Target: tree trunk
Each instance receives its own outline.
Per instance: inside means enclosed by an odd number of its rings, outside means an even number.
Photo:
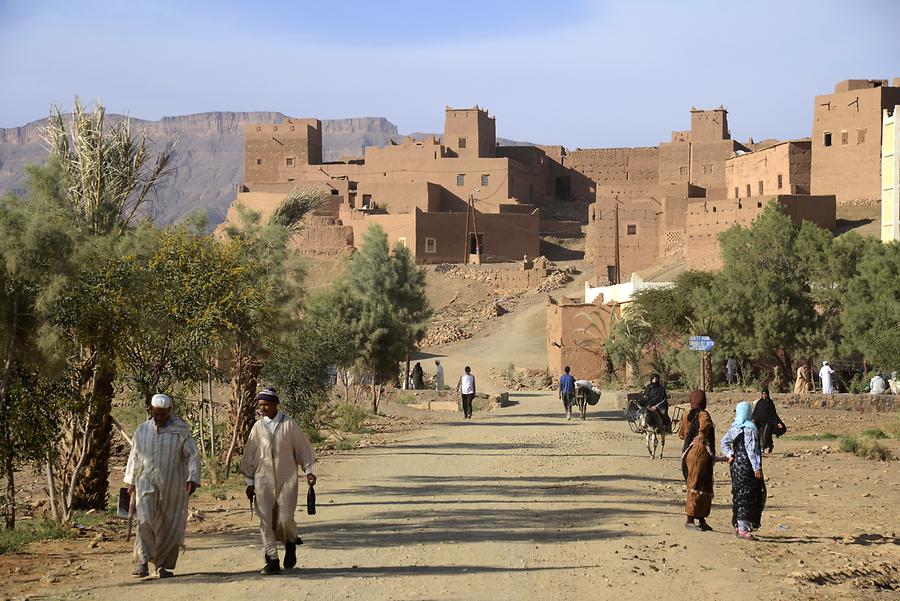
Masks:
[[[378,390],[379,386],[374,377],[373,379],[372,390],[372,409],[373,415],[378,415],[379,397]]]
[[[109,481],[109,460],[112,438],[111,408],[114,389],[115,370],[109,356],[105,352],[87,348],[84,353],[85,357],[81,375],[82,388],[81,392],[91,416],[88,426],[90,433],[87,443],[88,453],[80,475],[75,474],[75,462],[81,457],[85,442],[81,428],[81,419],[76,418],[65,424],[59,454],[62,459],[60,473],[62,482],[68,484],[74,476],[78,478],[71,509],[106,509]]]
[[[712,390],[713,384],[713,375],[712,358],[710,354],[704,351],[701,356],[702,383],[704,391],[708,391]]]
[[[8,452],[6,457],[5,474],[7,482],[6,490],[7,504],[7,509],[5,519],[5,528],[10,530],[15,528],[16,515],[15,500],[14,463],[12,453]]]
[[[242,454],[246,440],[255,421],[257,409],[254,399],[256,395],[258,379],[262,368],[262,363],[252,355],[238,357],[238,353],[235,353],[232,363],[231,385],[232,391],[229,407],[229,430],[226,440],[235,440],[233,453]]]

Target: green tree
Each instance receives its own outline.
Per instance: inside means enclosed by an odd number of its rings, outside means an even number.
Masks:
[[[805,264],[796,246],[799,230],[773,201],[750,227],[734,226],[720,235],[724,267],[714,280],[714,294],[709,294],[705,303],[710,311],[718,316],[713,326],[714,338],[724,350],[761,361],[765,365],[780,367],[786,375],[792,374],[793,357],[819,344],[820,325]]]
[[[263,375],[267,381],[277,387],[284,409],[294,417],[311,434],[325,425],[325,409],[328,399],[327,393],[330,387],[330,369],[352,363],[355,351],[347,342],[351,335],[349,326],[330,314],[323,315],[310,312],[287,334],[275,337],[266,344],[271,350],[264,364]]]
[[[894,242],[887,244],[874,244],[869,246],[857,265],[857,271],[847,284],[846,297],[841,315],[841,321],[849,348],[860,352],[871,363],[884,370],[900,371],[900,301],[900,244]]]
[[[353,334],[351,345],[356,350],[358,365],[372,377],[372,411],[377,413],[380,397],[386,383],[396,379],[398,365],[422,338],[431,313],[425,295],[425,279],[423,270],[416,267],[409,251],[399,243],[390,251],[386,234],[379,226],[375,225],[368,229],[364,235],[362,248],[349,259],[345,277],[335,283],[326,301],[343,322],[348,324]]]
[[[0,203],[0,357],[0,454],[6,486],[5,526],[13,529],[16,520],[15,503],[15,469],[24,461],[43,456],[52,445],[51,433],[54,429],[45,427],[48,407],[36,412],[37,403],[27,401],[27,389],[38,379],[37,372],[45,367],[52,358],[53,340],[48,331],[51,306],[69,280],[72,271],[71,252],[74,243],[72,230],[66,215],[40,197],[25,199],[8,194]]]

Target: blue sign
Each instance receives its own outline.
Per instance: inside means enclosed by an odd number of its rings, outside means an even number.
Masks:
[[[715,345],[714,341],[708,336],[691,336],[689,340],[689,346],[690,350],[707,352],[713,349]]]

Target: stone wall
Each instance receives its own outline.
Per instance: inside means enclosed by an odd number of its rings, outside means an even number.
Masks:
[[[841,410],[869,413],[887,413],[900,411],[900,396],[894,395],[846,394],[825,395],[812,393],[804,396],[787,393],[772,393],[771,396],[777,407],[788,407]],[[728,404],[735,405],[739,402],[744,400],[752,402],[759,398],[759,391],[751,391],[744,393],[730,392],[710,392],[706,394],[709,404]],[[669,391],[670,405],[689,403],[689,393],[684,391]]]

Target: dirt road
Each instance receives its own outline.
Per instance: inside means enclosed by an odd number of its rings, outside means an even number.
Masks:
[[[897,585],[899,576],[878,576],[879,566],[900,566],[900,544],[895,533],[900,496],[896,464],[878,464],[842,454],[817,455],[806,449],[822,443],[784,442],[765,463],[771,495],[759,543],[740,542],[729,532],[730,492],[725,464],[716,466],[717,496],[710,522],[716,530],[707,534],[684,529],[678,440],[669,440],[663,461],[650,461],[639,437],[629,432],[617,411],[596,411],[585,421],[561,419],[559,402],[551,395],[531,393],[514,396],[516,406],[477,415],[472,421],[454,420],[403,434],[394,444],[325,457],[317,468],[320,511],[312,518],[297,512],[304,544],[299,550],[299,568],[273,578],[257,575],[263,561],[259,541],[239,490],[231,490],[216,514],[207,503],[206,520],[190,525],[186,549],[173,579],[137,581],[127,575],[132,565],[123,541],[103,543],[50,584],[42,583],[29,592],[31,598],[148,599],[420,599],[741,599],[898,598],[897,590],[878,592],[866,584]],[[823,570],[835,582],[821,586],[791,573]],[[713,416],[722,432],[727,425],[727,408],[713,408]],[[849,566],[872,572],[840,575]]]

